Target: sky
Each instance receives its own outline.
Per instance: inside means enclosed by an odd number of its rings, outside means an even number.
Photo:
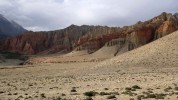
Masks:
[[[178,0],[0,0],[0,13],[10,20],[14,20],[25,28],[29,30],[36,31],[44,31],[61,29],[66,27],[72,24],[79,25],[93,25],[112,26],[116,26],[120,27],[124,26],[131,25],[139,21],[144,21],[152,18],[162,13],[163,12],[174,13],[178,12]]]

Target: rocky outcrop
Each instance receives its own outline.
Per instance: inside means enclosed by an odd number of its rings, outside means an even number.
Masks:
[[[83,50],[88,50],[88,53],[92,53],[96,51],[105,45],[106,43],[114,39],[122,38],[126,38],[126,35],[122,33],[119,32],[120,29],[119,28],[118,32],[114,33],[111,33],[103,34],[99,36],[94,37],[92,36],[86,38],[86,37],[83,38],[82,36],[77,43],[74,45],[76,45],[76,49],[74,49],[78,51]],[[112,42],[110,42],[111,44],[112,45],[113,45]],[[81,40],[85,40],[86,41],[81,41]]]
[[[92,36],[92,39],[90,35],[82,37],[81,37],[77,43],[76,42],[77,47],[78,45],[77,50],[86,50],[90,51],[92,48],[92,52],[88,52],[90,53],[94,52],[103,46],[107,43],[112,43],[112,38],[113,39],[121,38],[125,38],[126,41],[125,44],[128,44],[128,51],[132,50],[146,44],[151,42],[155,40],[171,33],[177,30],[178,28],[178,23],[177,25],[178,20],[175,19],[178,17],[174,17],[177,15],[168,14],[164,12],[160,15],[150,20],[143,22],[139,21],[137,24],[130,26],[126,26],[122,28],[108,28],[109,31],[104,31],[107,33],[103,34],[100,34],[100,36]],[[110,40],[111,42],[109,42]],[[83,49],[80,49],[81,48]]]
[[[155,39],[156,38],[160,38],[166,35],[168,35],[168,34],[173,32],[177,30],[178,26],[177,21],[178,23],[178,21],[174,16],[170,15],[168,17],[167,15],[167,20],[161,25],[160,25],[156,31]]]
[[[132,30],[129,35],[129,32],[128,34],[127,39],[129,43],[128,50],[132,50],[132,49],[136,48],[153,41],[164,36],[169,34],[177,30],[178,28],[178,23],[177,25],[178,20],[176,20],[174,16],[172,14],[168,14],[164,12],[160,15],[152,19],[145,22],[142,22],[134,25]]]
[[[92,30],[98,27],[90,26],[88,26],[84,25],[79,27],[79,26],[72,25],[68,27],[68,28],[60,30],[45,32],[32,32],[32,31],[24,33],[24,34],[13,37],[0,42],[0,50],[2,51],[19,52],[17,53],[28,54],[49,53],[54,53],[62,51],[69,51],[73,49],[73,43],[79,39],[79,37],[80,37],[86,34],[91,30]]]
[[[144,22],[139,21],[139,22],[134,25],[130,26],[126,26],[122,28],[117,27],[97,26],[89,26],[85,25],[81,26],[72,25],[64,29],[60,30],[45,32],[28,32],[24,34],[14,37],[8,39],[0,42],[0,51],[6,51],[17,52],[25,54],[41,54],[54,53],[64,51],[70,51],[75,50],[79,51],[82,50],[86,50],[89,52],[87,53],[92,53],[96,51],[102,47],[108,45],[121,45],[117,47],[123,47],[121,46],[127,47],[128,52],[129,51],[151,42],[175,31],[178,29],[178,14],[173,14],[175,15],[169,14],[164,12],[160,15],[154,18]],[[121,44],[118,44],[122,41],[118,40],[121,38],[125,41]],[[122,48],[117,48],[120,49]]]
[[[154,33],[155,30],[154,27],[150,26],[141,26],[141,27],[134,29],[131,33],[127,35],[127,41],[129,42],[128,49],[129,51],[135,48],[139,47],[152,41],[153,41]]]

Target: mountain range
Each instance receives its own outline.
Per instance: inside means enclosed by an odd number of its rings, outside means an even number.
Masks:
[[[125,48],[124,52],[129,51],[149,43],[155,40],[171,33],[177,30],[178,28],[178,13],[174,14],[163,12],[163,13],[147,21],[143,22],[139,21],[135,24],[130,26],[125,26],[121,28],[119,27],[98,26],[94,26],[82,25],[83,26],[72,25],[64,29],[53,31],[47,31],[35,32],[29,31],[14,37],[9,38],[0,42],[0,51],[4,51],[17,52],[23,54],[48,54],[62,52],[79,51],[85,50],[90,54],[95,52],[104,46],[110,46],[119,45],[119,46],[113,55],[117,55],[119,52],[123,47]]]

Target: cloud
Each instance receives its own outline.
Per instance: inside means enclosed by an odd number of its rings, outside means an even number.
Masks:
[[[176,0],[123,0],[0,0],[0,13],[2,14],[9,19],[14,20],[26,28],[30,30],[38,31],[45,30],[52,30],[64,28],[72,24],[80,25],[84,24],[91,25],[99,25],[118,26],[122,26],[134,24],[136,22],[140,20],[144,21],[153,17],[156,16],[162,12],[169,12],[173,13],[178,12],[178,5],[177,7],[178,1]]]

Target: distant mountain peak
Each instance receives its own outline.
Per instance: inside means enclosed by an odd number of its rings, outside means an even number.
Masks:
[[[21,26],[16,22],[12,20],[11,22],[14,26],[15,27],[19,29],[24,27]]]
[[[0,15],[0,39],[4,39],[10,36],[12,36],[20,34],[25,32],[28,30],[25,29],[17,23],[14,21],[10,21],[7,19],[1,14]]]
[[[0,21],[8,21],[1,13],[0,15]]]

